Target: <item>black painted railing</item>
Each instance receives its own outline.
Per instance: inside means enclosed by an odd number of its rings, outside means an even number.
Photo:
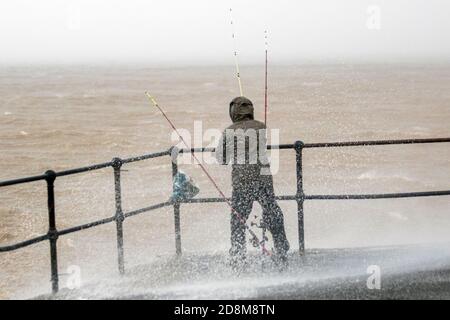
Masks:
[[[6,252],[15,250],[48,240],[50,245],[50,255],[52,292],[55,293],[59,290],[58,269],[57,240],[61,236],[116,221],[118,260],[118,267],[121,274],[125,273],[125,267],[123,245],[123,222],[126,218],[163,207],[173,206],[174,210],[175,232],[175,246],[177,256],[182,254],[180,223],[180,204],[199,203],[226,202],[224,198],[196,198],[179,201],[169,201],[156,204],[143,208],[123,213],[122,207],[121,186],[121,169],[124,164],[171,155],[172,165],[172,178],[178,173],[177,157],[179,153],[198,152],[213,152],[214,148],[206,148],[178,149],[173,148],[169,150],[125,159],[115,158],[110,162],[58,172],[50,170],[41,175],[0,182],[0,187],[22,184],[36,181],[45,180],[47,185],[48,207],[48,222],[49,226],[48,233],[28,240],[5,246],[0,246],[0,252]],[[102,169],[112,166],[114,175],[116,212],[114,216],[89,223],[57,231],[56,224],[54,186],[55,180],[60,177]],[[390,145],[407,144],[440,143],[450,143],[450,138],[431,139],[381,140],[375,141],[365,141],[303,144],[303,142],[297,141],[293,144],[270,145],[267,149],[294,149],[296,157],[296,195],[281,195],[276,197],[277,200],[292,200],[297,202],[298,234],[299,254],[304,254],[305,250],[304,223],[304,214],[303,205],[305,200],[345,200],[398,198],[440,196],[450,195],[450,190],[419,192],[375,194],[316,195],[306,195],[303,190],[303,182],[302,157],[304,149],[317,148]]]

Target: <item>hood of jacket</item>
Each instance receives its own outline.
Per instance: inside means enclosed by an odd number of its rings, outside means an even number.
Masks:
[[[229,113],[230,117],[233,122],[233,123],[246,120],[253,120],[254,118],[254,109],[253,104],[248,98],[244,97],[235,97],[230,103],[229,109]]]

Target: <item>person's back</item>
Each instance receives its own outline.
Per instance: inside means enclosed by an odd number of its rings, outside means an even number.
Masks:
[[[224,164],[232,163],[232,175],[233,185],[242,184],[259,178],[260,174],[270,174],[266,148],[267,148],[266,137],[266,128],[265,124],[254,119],[254,110],[251,101],[243,97],[234,98],[230,105],[229,115],[233,122],[229,127],[225,129],[224,133],[216,151],[216,156],[219,163]]]
[[[236,97],[230,104],[229,114],[233,122],[224,132],[216,150],[216,158],[220,164],[232,163],[232,185],[233,189],[232,204],[235,211],[246,220],[251,212],[254,201],[258,201],[263,209],[263,221],[273,236],[275,248],[279,257],[285,260],[289,245],[286,238],[282,212],[275,200],[273,188],[273,181],[267,156],[266,128],[265,124],[254,119],[254,110],[252,102],[244,97]],[[235,215],[231,216],[231,240],[232,246],[230,252],[232,256],[242,259],[245,253],[245,226]]]

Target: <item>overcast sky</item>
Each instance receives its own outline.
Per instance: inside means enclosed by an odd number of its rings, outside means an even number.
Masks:
[[[169,64],[225,64],[232,63],[233,42],[231,38],[231,30],[229,8],[233,8],[238,51],[242,63],[261,63],[264,50],[264,29],[269,30],[269,48],[273,63],[315,61],[404,60],[422,60],[427,61],[450,60],[450,0],[307,0],[248,0],[244,1],[178,0],[0,0],[0,64],[19,63],[130,63]]]

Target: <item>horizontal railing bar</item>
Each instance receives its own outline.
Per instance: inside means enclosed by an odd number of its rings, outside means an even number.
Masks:
[[[103,163],[72,169],[56,172],[56,176],[59,177],[77,174],[106,168],[112,166],[114,162],[106,162]],[[0,182],[0,187],[2,187],[20,184],[32,182],[46,179],[46,174],[41,174],[43,175],[33,176]],[[121,163],[129,163],[149,159],[163,156],[170,155],[170,151],[165,151],[129,158],[123,159]]]
[[[438,191],[420,192],[398,193],[376,194],[366,194],[332,195],[305,195],[304,199],[307,200],[348,200],[371,199],[378,199],[399,198],[422,197],[450,195],[450,190],[446,190],[444,191]]]
[[[308,143],[303,145],[303,148],[320,148],[335,147],[358,146],[384,145],[407,144],[437,143],[450,142],[450,138],[436,138],[434,139],[416,139],[394,140],[355,141],[351,142],[316,143]],[[57,176],[64,176],[96,170],[108,167],[113,165],[112,161],[104,163],[84,167],[61,171],[56,173]],[[33,176],[0,182],[0,187],[32,182],[46,179],[46,175],[39,175],[37,176]],[[130,163],[153,158],[170,155],[170,150],[154,153],[123,159],[122,158],[122,163]],[[179,153],[188,152],[214,152],[216,148],[193,148],[189,149],[180,149]],[[268,145],[267,149],[290,149],[294,148],[294,144],[282,144],[278,145]]]
[[[56,233],[60,236],[75,232],[88,229],[97,226],[109,223],[115,221],[115,217],[111,217],[103,219],[97,221],[77,226],[61,230]]]
[[[415,139],[393,140],[385,140],[363,141],[342,142],[324,143],[310,143],[304,144],[303,148],[322,148],[335,147],[358,146],[362,146],[385,145],[409,144],[437,143],[450,142],[450,138],[437,138],[435,139]]]
[[[114,162],[107,162],[105,163],[98,164],[90,166],[89,166],[73,169],[62,171],[56,173],[57,176],[64,176],[69,175],[86,172],[89,171],[101,169],[112,166]],[[132,157],[124,159],[122,159],[122,163],[130,163],[143,160],[169,155],[171,153],[168,151],[162,151],[164,152],[159,152],[155,153],[147,154],[140,156]]]
[[[0,187],[8,186],[13,185],[25,183],[33,182],[41,180],[45,180],[47,176],[45,174],[41,174],[43,175],[33,176],[22,178],[11,180],[0,182]]]
[[[188,148],[178,149],[179,153],[184,153],[205,152],[215,152],[215,148],[210,147],[210,148],[203,147],[201,148]]]
[[[49,239],[49,237],[47,234],[45,235],[40,236],[27,240],[14,244],[0,247],[0,252],[4,252],[16,250],[21,248],[26,247],[30,245],[38,243]]]
[[[112,162],[106,162],[108,163],[103,163],[89,166],[78,168],[66,170],[58,172],[56,172],[56,176],[58,177],[70,175],[92,171],[101,169],[106,168],[112,166]]]
[[[60,236],[87,229],[97,226],[113,222],[116,219],[115,216],[89,223],[69,228],[58,231],[56,235]],[[38,237],[21,242],[11,245],[0,247],[0,252],[5,252],[14,250],[31,245],[32,244],[43,241],[49,239],[48,235],[43,235]],[[137,214],[156,209],[166,206],[172,205],[174,202],[165,202],[148,207],[137,210],[124,214],[124,217],[130,217]]]
[[[304,198],[306,200],[336,200],[369,199],[378,199],[397,198],[420,197],[437,196],[450,195],[450,190],[445,190],[443,191],[415,192],[403,193],[372,194],[360,194],[338,195],[305,195]],[[188,199],[180,201],[180,203],[216,203],[230,201],[231,198],[213,198],[198,198]],[[284,201],[285,200],[297,200],[298,197],[295,195],[286,195],[282,196],[276,196],[275,199]]]
[[[180,203],[218,203],[222,202],[231,201],[231,198],[225,198],[213,197],[211,198],[196,198],[181,200]],[[296,196],[294,195],[287,195],[285,196],[276,196],[275,199],[278,200],[296,200]]]
[[[125,213],[124,212],[124,217],[126,218],[142,213],[160,208],[168,206],[173,205],[173,203],[172,201],[168,201],[166,202],[165,202],[153,205],[145,208],[139,209]]]
[[[295,145],[293,144],[282,144],[278,145],[269,145],[268,144],[267,149],[271,150],[269,149],[294,149],[295,147]]]
[[[215,148],[209,147],[210,148],[203,147],[201,148],[184,148],[179,150],[179,153],[194,152],[215,152]],[[294,144],[282,144],[278,145],[267,145],[267,149],[292,149],[294,148]]]
[[[278,200],[297,200],[298,197],[295,195],[287,195],[283,196],[283,195],[281,196],[276,196],[275,199]]]
[[[405,193],[370,194],[329,195],[305,195],[304,200],[350,200],[373,199],[403,198],[416,197],[441,196],[450,195],[450,190],[445,190],[443,191],[413,192]],[[64,235],[75,232],[91,228],[100,225],[109,223],[115,221],[115,217],[111,217],[86,224],[62,230],[57,232],[58,236]],[[1,247],[0,248],[0,252],[5,252],[14,250],[49,239],[48,235],[44,235],[15,244]],[[168,201],[144,208],[128,212],[123,215],[127,218],[135,215],[167,206],[173,205],[173,201]],[[229,198],[196,198],[183,200],[179,203],[218,203],[232,200]],[[283,196],[275,196],[276,200],[297,200],[297,195],[285,195]]]
[[[437,138],[433,139],[414,139],[392,140],[384,140],[362,141],[339,142],[325,143],[308,143],[303,145],[303,148],[318,148],[335,147],[358,146],[384,145],[405,144],[416,144],[433,143],[437,143],[450,142],[450,138]],[[180,153],[191,152],[214,152],[216,148],[208,148],[205,147],[201,148],[184,148],[179,150]],[[278,145],[268,145],[266,149],[292,149],[296,146],[293,144],[282,144]]]
[[[180,200],[179,202],[182,203],[211,203],[226,202],[231,200],[231,198],[226,198],[213,197],[209,198],[196,198]]]
[[[55,174],[58,176],[62,176],[74,174],[81,173],[89,171],[96,170],[112,166],[114,162],[105,162],[107,163],[103,163],[90,166],[84,167],[58,172]],[[169,155],[171,153],[168,151],[162,151],[164,152],[159,152],[133,157],[122,159],[122,163],[130,163],[143,160]]]
[[[160,157],[170,155],[170,151],[168,150],[169,151],[165,151],[154,153],[148,154],[140,156],[133,157],[124,159],[122,159],[122,163],[130,163],[148,159]]]

